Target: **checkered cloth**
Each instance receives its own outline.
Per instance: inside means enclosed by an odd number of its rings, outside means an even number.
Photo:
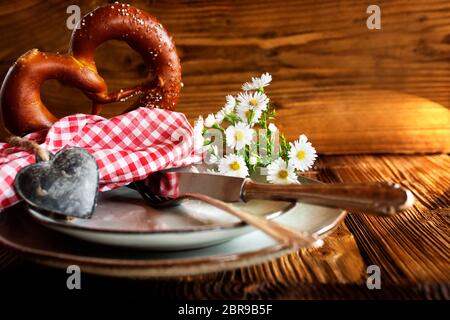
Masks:
[[[194,150],[193,135],[193,130],[184,114],[160,109],[140,108],[131,112],[108,119],[93,115],[77,114],[64,117],[54,124],[50,129],[29,134],[25,138],[38,142],[44,148],[54,153],[65,147],[76,146],[84,148],[90,152],[95,158],[99,167],[100,191],[105,191],[125,185],[133,181],[144,179],[151,173],[163,169],[188,165],[201,160]],[[16,203],[20,200],[13,187],[13,181],[18,171],[25,166],[35,162],[35,156],[29,151],[4,143],[0,143],[0,210]]]

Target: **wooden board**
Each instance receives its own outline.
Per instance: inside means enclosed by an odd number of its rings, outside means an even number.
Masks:
[[[194,1],[159,1],[132,1],[135,5],[156,15],[174,37],[182,61],[184,88],[178,110],[186,113],[191,120],[198,115],[216,111],[224,104],[224,95],[237,92],[242,82],[265,71],[273,73],[274,83],[268,92],[280,111],[279,122],[291,139],[303,132],[309,135],[320,153],[449,152],[450,63],[450,3],[446,1],[397,0],[376,2],[381,6],[382,18],[381,30],[368,30],[366,26],[366,13],[367,3],[356,0],[322,1]],[[52,52],[67,50],[71,31],[66,28],[66,9],[69,4],[80,4],[83,14],[105,1],[47,1],[30,0],[18,2],[5,2],[0,3],[0,76],[4,75],[11,64],[20,54],[33,47]],[[97,60],[100,71],[113,89],[128,86],[138,82],[145,74],[145,66],[137,54],[121,42],[108,42],[97,50]],[[78,90],[63,87],[56,82],[50,81],[43,86],[43,98],[58,116],[89,111],[89,102]],[[110,116],[118,113],[126,107],[123,103],[105,108],[104,116]],[[6,135],[5,130],[0,130],[0,139]]]

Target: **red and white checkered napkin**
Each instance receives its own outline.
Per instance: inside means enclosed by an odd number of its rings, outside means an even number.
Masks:
[[[194,152],[193,135],[193,130],[184,114],[165,110],[149,108],[139,108],[131,112],[108,119],[93,115],[77,114],[65,117],[56,122],[50,129],[29,134],[25,138],[41,143],[42,147],[54,153],[65,147],[76,146],[84,148],[90,152],[95,158],[99,167],[100,191],[106,191],[146,177],[153,172],[164,169],[188,165],[200,160],[199,156]],[[0,143],[0,210],[20,201],[14,190],[13,181],[18,171],[25,166],[35,162],[35,157],[33,153],[4,143]]]

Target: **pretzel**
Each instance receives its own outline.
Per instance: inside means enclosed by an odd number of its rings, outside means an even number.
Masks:
[[[181,90],[181,67],[174,43],[166,31],[155,17],[128,4],[117,3],[102,6],[87,14],[80,22],[80,28],[74,30],[71,40],[70,51],[75,58],[95,70],[95,49],[104,42],[108,40],[120,40],[124,41],[141,55],[148,68],[149,74],[144,82],[134,87],[107,94],[102,93],[89,96],[98,103],[110,103],[139,93],[143,93],[138,101],[125,111],[129,111],[141,106],[150,107],[159,107],[171,110],[175,108]]]
[[[6,128],[12,133],[18,135],[36,131],[50,127],[57,119],[46,107],[42,101],[40,95],[40,88],[43,82],[49,79],[57,79],[66,84],[74,86],[85,92],[102,92],[106,91],[106,82],[95,71],[84,65],[70,55],[63,55],[41,52],[37,49],[32,49],[21,56],[8,71],[2,86],[0,94],[3,119]]]
[[[69,53],[64,55],[41,52],[36,49],[28,51],[17,60],[7,73],[0,92],[0,102],[5,126],[12,134],[21,135],[50,127],[57,119],[42,102],[40,95],[40,88],[43,82],[49,79],[56,79],[65,84],[76,87],[93,101],[93,114],[99,114],[102,104],[123,100],[137,94],[141,94],[138,100],[124,112],[140,107],[156,107],[174,110],[179,97],[181,86],[181,68],[174,44],[160,23],[151,15],[129,5],[115,3],[100,7],[89,13],[82,20],[72,34]],[[109,92],[105,80],[99,75],[95,62],[95,49],[104,42],[110,40],[122,40],[141,55],[149,71],[149,75],[144,82],[133,87]]]

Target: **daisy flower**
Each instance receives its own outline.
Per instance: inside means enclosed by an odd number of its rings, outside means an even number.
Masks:
[[[214,114],[209,114],[204,121],[204,125],[205,127],[210,128],[216,123],[216,120]]]
[[[268,174],[267,179],[270,183],[281,184],[287,184],[298,183],[297,177],[294,170],[294,167],[286,163],[282,158],[278,158],[271,163],[267,166],[267,170]]]
[[[245,93],[240,93],[237,98],[238,102],[239,102],[239,106],[244,108],[246,107],[250,108],[254,110],[256,109],[265,110],[267,109],[267,104],[269,103],[269,99],[264,93],[258,92],[249,93],[247,92],[243,92]]]
[[[231,95],[227,95],[226,98],[226,103],[224,107],[223,106],[223,111],[227,114],[233,112],[236,105],[237,104],[236,101],[235,97]]]
[[[237,113],[242,120],[251,126],[259,121],[260,118],[262,114],[262,110],[258,109],[253,109],[247,106],[243,106],[239,105],[237,109]]]
[[[219,124],[221,124],[225,117],[227,115],[233,112],[234,112],[234,107],[235,109],[237,103],[235,97],[231,95],[227,95],[226,98],[226,103],[222,109],[216,113],[215,118],[216,122]]]
[[[243,84],[242,88],[244,91],[255,90],[260,90],[265,87],[269,85],[272,80],[272,76],[268,73],[263,73],[260,78],[254,77],[253,77],[251,82],[247,82]]]
[[[253,130],[249,126],[242,122],[238,122],[235,126],[231,125],[226,128],[225,132],[226,138],[226,142],[228,146],[237,150],[241,150],[247,145],[248,145],[252,142],[253,134]]]
[[[225,112],[222,110],[221,110],[217,112],[215,116],[215,119],[218,124],[221,124],[223,121],[225,117]]]
[[[220,174],[229,176],[242,177],[248,177],[248,169],[245,162],[243,157],[235,154],[231,154],[225,156],[220,160],[218,168]]]
[[[204,125],[204,121],[202,116],[198,116],[200,117],[195,121],[193,130],[194,136],[193,134],[194,142],[194,149],[197,150],[203,147],[204,140],[203,133]]]
[[[289,161],[292,166],[296,169],[303,171],[310,169],[313,165],[317,156],[315,148],[312,145],[308,140],[306,136],[302,134],[296,142],[290,143],[291,147],[289,154]]]

